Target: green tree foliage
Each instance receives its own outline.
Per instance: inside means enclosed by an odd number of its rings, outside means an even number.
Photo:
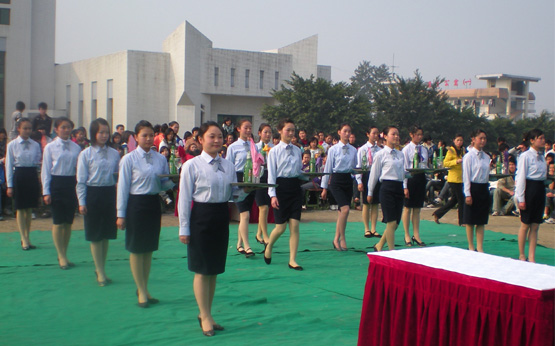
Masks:
[[[363,60],[359,65],[350,79],[352,84],[354,85],[359,89],[358,94],[362,94],[367,96],[371,100],[373,99],[373,95],[377,87],[383,83],[389,81],[392,77],[387,65],[383,64],[379,66],[371,65],[370,61]]]
[[[320,78],[316,79],[312,76],[308,80],[293,73],[291,80],[286,81],[287,86],[282,86],[280,90],[273,91],[272,95],[279,102],[276,106],[265,105],[262,110],[262,117],[275,126],[283,118],[291,118],[295,123],[297,129],[304,129],[310,137],[317,131],[323,131],[327,133],[337,133],[337,129],[340,124],[345,122],[350,124],[358,139],[364,136],[364,130],[368,127],[370,120],[368,115],[370,111],[370,103],[366,96],[357,94],[358,89],[354,86],[342,82],[333,83]]]
[[[492,138],[489,140],[493,140],[499,137],[504,137],[509,145],[512,146],[518,145],[523,139],[525,133],[535,128],[541,129],[545,134],[546,139],[550,139],[553,140],[555,135],[555,114],[551,113],[544,109],[538,117],[530,118],[519,120],[515,123],[508,119],[504,118],[498,118],[494,119],[490,122],[492,131],[491,136],[488,132],[488,138]]]

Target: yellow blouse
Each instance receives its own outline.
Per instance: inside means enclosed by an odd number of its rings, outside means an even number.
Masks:
[[[462,172],[462,162],[460,163],[455,162],[459,159],[462,159],[462,156],[458,156],[454,147],[450,147],[447,151],[447,153],[444,159],[444,168],[451,168],[448,172],[447,181],[454,183],[463,183]]]

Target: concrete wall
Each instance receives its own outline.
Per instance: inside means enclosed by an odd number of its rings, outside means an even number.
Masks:
[[[292,68],[295,73],[304,78],[308,78],[312,75],[317,78],[318,74],[317,63],[318,39],[318,35],[314,35],[307,38],[278,49],[278,54],[289,54],[293,56],[292,64]]]

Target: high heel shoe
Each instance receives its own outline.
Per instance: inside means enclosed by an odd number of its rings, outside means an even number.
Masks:
[[[413,235],[412,237],[412,243],[416,243],[417,245],[421,247],[425,247],[427,245],[423,242],[420,242],[417,240],[416,239]]]
[[[208,337],[214,336],[215,334],[214,330],[216,329],[215,327],[216,325],[213,325],[211,330],[205,331],[202,326],[202,319],[199,317],[201,316],[197,316],[201,330],[202,330],[203,334],[204,335]],[[222,326],[218,325],[217,326],[221,328],[217,330],[223,330],[224,328]]]
[[[213,329],[215,330],[222,331],[226,329],[222,326],[218,324],[213,324]],[[199,324],[202,329],[202,320],[200,316],[197,316],[199,323]]]
[[[432,215],[434,219],[434,222],[437,224],[441,224],[439,221],[439,219],[437,215],[433,214]]]
[[[332,240],[332,245],[335,250],[338,251],[342,251],[341,247],[336,247],[334,242]]]
[[[271,257],[267,258],[265,252],[268,245],[268,243],[266,243],[264,249],[264,260],[267,265],[270,265],[271,263],[271,259],[272,261]]]
[[[255,236],[257,242],[263,245],[265,244],[265,242],[262,238],[262,240],[258,238],[258,235],[256,235],[256,238]]]
[[[407,247],[411,247],[412,245],[412,241],[411,240],[407,241],[406,240],[405,238],[405,244]]]

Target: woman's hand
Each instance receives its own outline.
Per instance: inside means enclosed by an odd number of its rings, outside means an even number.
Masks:
[[[86,215],[87,213],[87,207],[85,206],[79,206],[79,213],[82,215]]]
[[[405,188],[404,191],[404,195],[406,199],[409,199],[410,197],[408,188]]]
[[[472,202],[472,197],[466,197],[465,199],[465,203],[470,206],[472,205],[473,201]]]
[[[7,189],[6,193],[8,197],[13,197],[13,188],[7,188]]]
[[[118,229],[123,230],[125,230],[126,226],[125,218],[117,218],[117,222],[116,222]]]
[[[461,159],[457,159],[456,162],[458,164],[462,163],[464,161]]]
[[[367,200],[369,204],[371,204],[373,199],[373,196],[367,196]]]
[[[518,208],[521,210],[526,210],[526,203],[524,202],[519,202],[518,204]]]
[[[363,192],[364,190],[363,184],[358,184],[358,190],[359,192]]]
[[[271,204],[272,208],[280,210],[279,209],[279,203],[277,197],[275,197],[275,196],[271,198]]]
[[[49,195],[45,195],[43,198],[45,205],[50,205],[51,203],[51,196]]]
[[[189,244],[190,240],[190,236],[180,235],[179,238],[180,242],[184,244]]]
[[[326,200],[327,198],[327,189],[323,189],[321,195],[322,200]]]

